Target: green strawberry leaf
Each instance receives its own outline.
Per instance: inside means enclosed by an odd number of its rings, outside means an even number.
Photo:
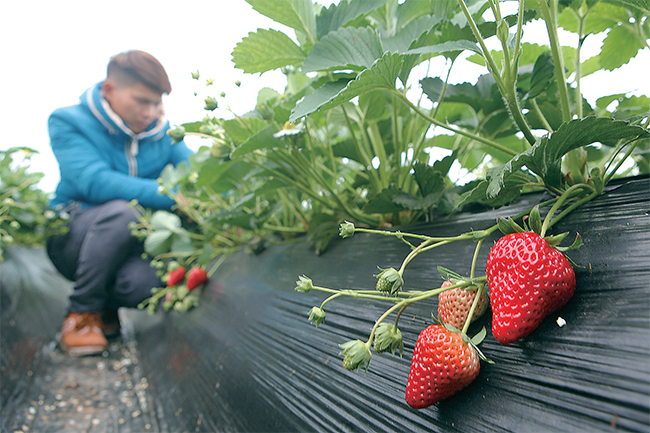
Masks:
[[[232,58],[236,68],[241,69],[248,74],[261,73],[290,65],[296,65],[300,63],[305,59],[305,55],[299,46],[285,34],[279,31],[270,29],[268,30],[260,29],[256,32],[251,32],[238,43],[235,47],[232,54]],[[276,2],[263,2],[271,4]]]
[[[304,61],[302,72],[309,72],[342,69],[352,69],[362,70],[371,67],[376,60],[381,57],[384,51],[380,37],[377,31],[371,27],[360,28],[346,27],[329,33],[316,43]]]
[[[256,150],[277,147],[279,140],[273,136],[278,131],[273,126],[269,125],[252,135],[232,152],[231,158],[236,159],[240,157]],[[201,171],[199,176],[200,180],[204,175]],[[217,168],[212,168],[209,170],[214,170]],[[205,175],[210,176],[210,173]]]
[[[153,257],[162,254],[169,252],[173,241],[173,232],[169,230],[156,230],[147,236],[144,242],[144,249],[146,253]]]
[[[561,167],[562,157],[570,151],[597,142],[609,143],[624,139],[628,140],[649,137],[650,133],[640,126],[632,125],[627,122],[601,117],[588,117],[583,119],[576,119],[562,124],[557,131],[538,140],[534,146],[514,157],[510,161],[503,165],[490,170],[487,174],[488,185],[486,193],[488,198],[497,197],[504,186],[509,175],[525,166],[542,178],[547,186],[558,189],[562,188],[563,178]]]
[[[300,101],[292,111],[289,121],[293,122],[303,116],[308,115],[319,109],[327,110],[347,102],[355,97],[370,91],[382,89],[391,90],[395,88],[395,84],[402,66],[403,55],[388,53],[376,61],[371,68],[365,70],[358,74],[355,79],[346,83],[344,87],[335,94],[333,86],[318,94],[314,93],[311,98]]]
[[[429,194],[422,198],[413,197],[412,195],[402,191],[398,194],[392,195],[392,201],[398,205],[410,210],[419,210],[428,209],[436,205],[442,197],[444,190],[442,188],[436,192]]]
[[[482,52],[476,43],[465,40],[458,40],[456,41],[449,41],[438,44],[425,46],[411,49],[403,53],[408,55],[415,54],[439,54],[457,51],[464,51],[466,50],[475,52],[480,54]]]
[[[320,13],[316,18],[318,40],[332,31],[334,31],[348,24],[352,21],[380,7],[388,1],[386,0],[365,0],[363,1],[342,1],[337,4],[333,4],[326,8],[322,9]],[[259,0],[262,2],[268,2],[268,0]]]
[[[318,110],[325,102],[329,101],[335,97],[349,84],[350,80],[348,79],[340,79],[336,81],[327,83],[317,89],[311,94],[304,97],[293,109],[289,118],[289,122],[293,123],[297,120]]]
[[[266,16],[279,23],[287,26],[306,35],[312,43],[316,41],[316,21],[314,7],[311,0],[275,0],[271,1],[265,0],[246,0],[255,10],[261,14]]]
[[[364,212],[371,213],[385,214],[403,211],[406,208],[401,204],[394,201],[394,197],[396,197],[406,193],[394,187],[383,189],[381,192],[370,199],[363,208]]]
[[[531,77],[530,89],[527,98],[535,98],[543,92],[554,79],[554,67],[552,55],[547,50],[538,56],[534,65]]]
[[[177,230],[182,226],[181,221],[179,216],[170,212],[161,210],[157,211],[152,215],[150,223],[155,231],[164,230],[168,231],[173,232]]]
[[[611,29],[603,42],[600,57],[600,65],[606,70],[614,70],[627,63],[636,55],[638,51],[646,46],[634,31],[633,27],[626,25],[621,25]]]

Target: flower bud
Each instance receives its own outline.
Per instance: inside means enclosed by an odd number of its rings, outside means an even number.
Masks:
[[[504,20],[502,20],[498,23],[497,30],[497,36],[500,41],[504,44],[507,44],[508,39],[509,35],[509,27],[508,23]]]
[[[353,223],[346,221],[343,223],[341,223],[340,228],[339,235],[343,238],[351,237],[355,232],[355,227]]]
[[[379,353],[390,351],[393,355],[398,348],[400,356],[402,356],[404,347],[402,335],[401,331],[393,324],[381,323],[375,332],[374,346],[374,350]]]
[[[198,70],[196,72],[192,72],[191,75],[193,79],[198,80],[200,78],[200,74]]]
[[[296,282],[297,286],[296,285],[295,290],[300,292],[305,293],[309,292],[313,287],[313,284],[311,279],[303,275],[304,276],[299,276],[299,281]]]
[[[351,371],[361,368],[365,368],[367,370],[372,356],[368,345],[360,340],[352,340],[340,345],[341,351],[340,355],[344,355],[343,365],[346,370]]]
[[[217,100],[213,97],[207,97],[209,98],[205,98],[205,105],[204,109],[207,110],[211,111],[215,110],[218,106],[218,104]]]
[[[185,135],[186,131],[184,127],[179,125],[167,131],[167,134],[172,137],[172,143],[177,143],[183,140],[183,139]]]
[[[309,315],[309,321],[317,327],[324,321],[326,317],[326,313],[320,308],[318,307],[314,307],[310,310]]]

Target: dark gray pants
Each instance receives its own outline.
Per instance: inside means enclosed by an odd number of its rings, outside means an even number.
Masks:
[[[161,286],[162,282],[156,275],[156,270],[149,265],[150,261],[141,257],[143,250],[142,244],[130,234],[129,223],[137,221],[136,210],[130,207],[126,201],[116,200],[88,209],[73,209],[70,213],[69,233],[64,236],[49,238],[47,246],[48,254],[57,269],[67,278],[74,281],[74,290],[70,297],[70,311],[79,313],[88,312],[95,312],[122,307],[136,308],[138,304],[151,295],[151,288]]]

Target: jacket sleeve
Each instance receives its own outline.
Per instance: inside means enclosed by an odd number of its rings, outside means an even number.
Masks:
[[[74,126],[62,116],[54,112],[50,117],[48,124],[52,150],[60,166],[61,180],[75,186],[79,200],[92,204],[101,204],[112,200],[121,199],[129,201],[135,199],[143,206],[158,209],[169,209],[174,203],[173,199],[158,193],[158,185],[157,180],[134,177],[115,171],[103,160],[101,156],[85,136]]]

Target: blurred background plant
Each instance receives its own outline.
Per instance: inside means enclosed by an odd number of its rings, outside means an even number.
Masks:
[[[44,246],[46,237],[65,230],[65,219],[48,206],[49,196],[36,186],[44,174],[29,172],[29,160],[36,152],[32,149],[25,147],[14,147],[4,151],[0,151],[0,261],[3,261],[3,253],[7,246],[14,244],[28,246]]]
[[[545,188],[558,195],[574,184],[594,182],[601,186],[613,177],[648,173],[648,97],[604,93],[592,107],[580,94],[580,79],[596,71],[616,69],[648,47],[648,5],[642,1],[590,0],[538,2],[387,0],[343,1],[325,8],[308,0],[246,0],[256,11],[288,27],[289,32],[261,29],[250,33],[232,51],[234,65],[250,75],[280,69],[288,81],[283,94],[267,88],[260,91],[255,109],[227,121],[212,114],[225,100],[226,94],[211,94],[215,79],[207,79],[195,94],[205,103],[206,116],[199,121],[178,126],[169,133],[177,140],[201,137],[206,143],[188,165],[166,170],[160,180],[161,190],[175,199],[179,213],[186,216],[199,236],[192,239],[192,253],[185,243],[168,243],[163,258],[189,257],[203,264],[226,252],[244,248],[258,252],[268,244],[306,234],[318,254],[326,249],[344,219],[369,227],[402,226],[456,212],[468,204],[497,208],[515,200],[522,192]],[[467,60],[486,66],[486,73],[477,77],[476,83],[449,84],[449,75],[462,52],[474,52]],[[548,30],[538,43],[521,43],[524,24],[543,19]],[[607,31],[600,53],[584,60],[580,50],[588,37]],[[577,46],[559,46],[557,25],[577,35]],[[441,55],[447,60],[446,74],[429,76],[430,60]],[[144,240],[157,230],[145,222],[138,233]],[[500,50],[487,50],[486,39],[497,39]],[[509,16],[501,12],[514,4],[519,7]],[[203,80],[198,70],[191,75],[198,82]]]

